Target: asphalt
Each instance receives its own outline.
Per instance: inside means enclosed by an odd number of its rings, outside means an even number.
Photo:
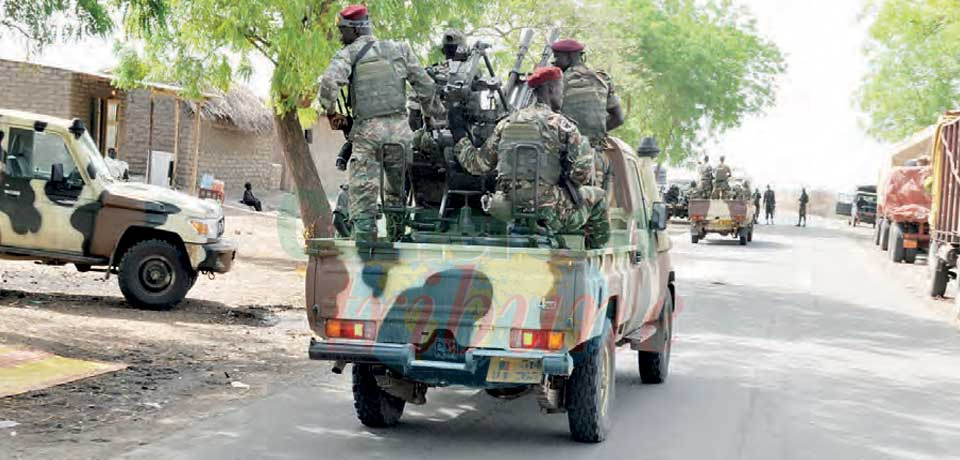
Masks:
[[[677,318],[670,379],[661,386],[642,385],[637,374],[635,351],[618,350],[613,432],[603,445],[578,445],[569,439],[565,415],[541,415],[532,396],[505,402],[468,389],[431,390],[427,406],[408,406],[400,426],[383,430],[366,429],[355,420],[347,375],[320,384],[327,367],[318,365],[316,383],[288,389],[224,415],[184,424],[185,429],[120,456],[133,459],[280,459],[373,458],[408,459],[439,458],[476,459],[544,458],[747,459],[960,459],[960,333],[951,323],[952,302],[926,300],[922,294],[924,267],[893,266],[873,246],[869,229],[852,230],[839,223],[813,220],[807,229],[784,225],[758,227],[753,244],[746,247],[716,236],[692,246],[682,227],[674,228],[674,258],[682,304]]]

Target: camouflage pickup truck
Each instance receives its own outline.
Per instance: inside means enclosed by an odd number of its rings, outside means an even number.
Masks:
[[[688,206],[691,242],[696,244],[710,233],[715,233],[725,236],[731,236],[738,239],[740,245],[746,245],[753,240],[753,234],[754,228],[753,219],[755,207],[748,200],[690,199]]]
[[[170,308],[183,300],[201,272],[224,273],[230,269],[237,250],[236,243],[222,239],[225,217],[219,204],[156,186],[122,182],[114,179],[89,134],[79,120],[68,120],[0,109],[0,219],[0,258],[34,261],[52,265],[72,264],[81,272],[94,270],[118,275],[120,289],[129,303],[140,307],[160,309]]]
[[[406,403],[424,404],[428,388],[459,385],[486,390],[492,396],[509,399],[534,391],[540,406],[547,413],[567,413],[573,439],[584,442],[601,442],[610,429],[616,347],[629,344],[638,351],[637,366],[643,383],[663,383],[668,371],[675,293],[664,204],[654,202],[658,195],[650,158],[639,158],[630,147],[617,140],[609,153],[614,170],[609,194],[612,238],[604,249],[584,250],[583,234],[548,235],[505,230],[507,225],[470,206],[449,212],[411,209],[413,231],[400,243],[367,245],[340,239],[308,240],[307,307],[309,324],[315,334],[308,348],[311,359],[332,361],[335,374],[352,364],[355,409],[362,424],[379,427],[397,424]]]

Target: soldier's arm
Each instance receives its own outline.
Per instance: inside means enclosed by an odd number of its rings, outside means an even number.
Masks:
[[[325,110],[328,115],[335,111],[336,104],[341,88],[349,82],[351,70],[351,56],[348,48],[343,48],[334,55],[321,77],[319,95],[319,103]]]
[[[497,147],[501,138],[502,128],[503,124],[499,124],[496,128],[493,134],[479,147],[474,146],[468,138],[462,138],[454,148],[457,160],[466,171],[473,175],[483,175],[493,171],[496,167],[498,159]]]
[[[415,94],[414,101],[419,103],[421,111],[428,113],[433,112],[424,109],[432,107],[436,85],[434,81],[420,64],[409,45],[405,43],[401,43],[400,45],[405,67],[407,80],[412,87]]]
[[[576,125],[561,115],[554,115],[552,124],[556,124],[561,136],[560,141],[565,144],[570,166],[569,176],[580,185],[589,183],[594,171],[594,152],[588,142],[585,142]]]
[[[625,117],[611,77],[606,72],[598,71],[598,75],[604,80],[608,88],[606,105],[607,115],[607,120],[606,124],[608,130],[613,130],[623,125],[625,121]]]

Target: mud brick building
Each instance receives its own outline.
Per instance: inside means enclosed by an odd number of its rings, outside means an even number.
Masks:
[[[0,107],[82,120],[103,153],[115,147],[119,159],[128,162],[133,180],[141,180],[193,192],[203,174],[211,174],[225,182],[227,194],[238,194],[246,181],[260,191],[279,188],[283,176],[282,157],[278,149],[270,109],[247,88],[237,84],[226,94],[209,94],[204,101],[188,101],[177,97],[177,88],[168,85],[152,84],[140,89],[125,91],[112,86],[110,75],[80,72],[0,59]]]

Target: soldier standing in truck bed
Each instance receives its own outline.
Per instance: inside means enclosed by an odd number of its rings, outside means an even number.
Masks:
[[[624,115],[619,99],[614,90],[612,79],[605,72],[592,70],[584,64],[584,45],[573,39],[561,39],[550,45],[554,55],[554,65],[563,70],[564,90],[561,112],[576,122],[581,135],[586,136],[595,153],[595,176],[591,184],[607,189],[610,181],[610,166],[605,153],[607,133],[624,124]]]
[[[407,82],[413,87],[421,106],[431,106],[434,93],[434,82],[420,65],[408,44],[386,40],[379,40],[373,37],[366,7],[359,5],[350,5],[341,10],[337,16],[337,23],[343,48],[335,54],[321,78],[319,99],[334,129],[344,129],[348,123],[344,116],[336,114],[336,103],[342,86],[349,85],[350,104],[354,118],[350,138],[353,144],[353,154],[347,166],[349,191],[349,208],[354,238],[361,241],[375,241],[377,236],[378,198],[382,191],[387,225],[387,232],[391,240],[398,240],[404,233],[405,212],[400,212],[405,204],[403,171],[411,150],[412,133],[408,125],[406,110]],[[385,191],[381,189],[381,173],[383,177]]]
[[[713,188],[713,169],[710,165],[709,156],[704,155],[703,159],[698,168],[699,182],[698,197],[704,199],[711,199]]]
[[[536,91],[537,103],[510,115],[499,123],[492,134],[481,147],[474,146],[465,135],[465,126],[450,126],[451,130],[459,141],[456,147],[457,160],[470,174],[481,175],[497,170],[497,192],[492,199],[491,209],[512,209],[536,214],[538,222],[554,234],[568,233],[583,229],[587,248],[603,247],[609,239],[609,224],[604,189],[593,186],[578,186],[589,181],[593,172],[593,156],[589,145],[585,144],[574,122],[557,112],[562,104],[563,92],[562,71],[556,67],[544,67],[537,70],[528,78],[527,84]],[[491,211],[497,217],[507,221],[511,216],[509,212],[498,215]],[[536,152],[524,151],[532,143],[538,147]],[[573,182],[573,189],[564,186],[567,179]]]
[[[712,199],[730,199],[731,188],[729,182],[731,171],[728,165],[725,164],[725,157],[721,155],[719,164],[714,171],[713,184]]]

